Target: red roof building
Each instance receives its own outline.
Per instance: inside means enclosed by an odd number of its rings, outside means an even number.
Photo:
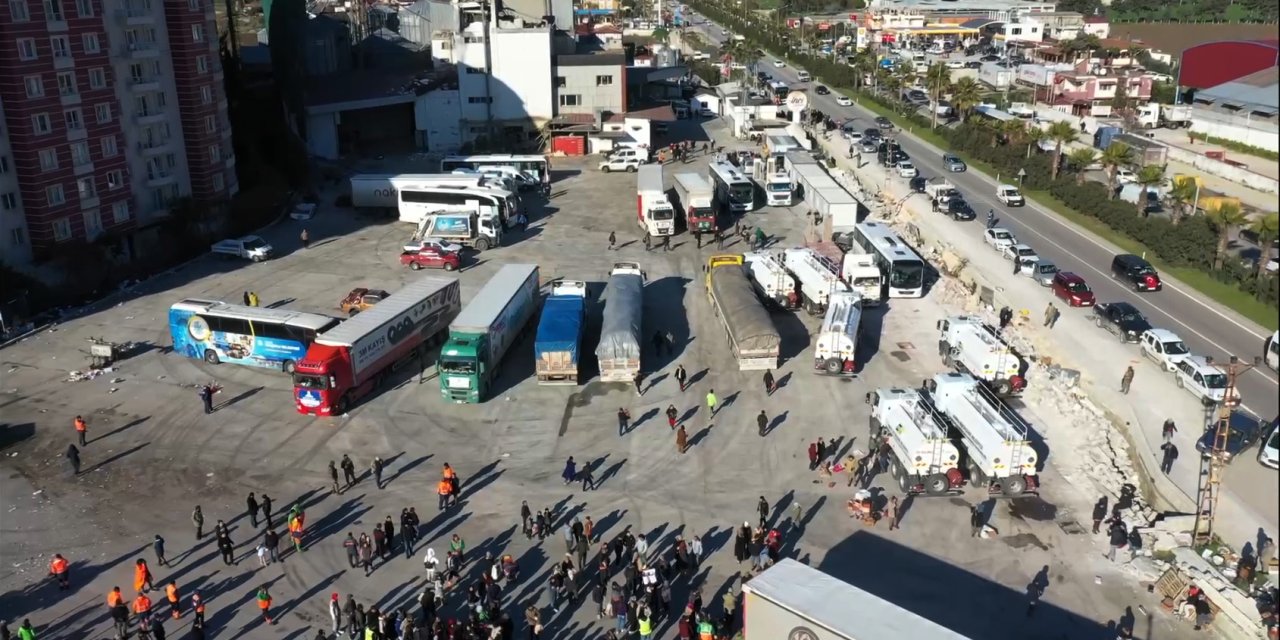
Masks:
[[[1182,54],[1178,80],[1180,86],[1198,89],[1205,89],[1223,84],[1280,64],[1280,40],[1245,40],[1211,42],[1187,48]]]

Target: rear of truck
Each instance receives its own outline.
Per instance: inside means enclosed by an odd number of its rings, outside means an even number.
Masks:
[[[579,353],[585,314],[586,283],[579,281],[557,283],[553,288],[551,294],[544,303],[536,334],[534,347],[536,376],[539,384],[577,384],[579,373]]]

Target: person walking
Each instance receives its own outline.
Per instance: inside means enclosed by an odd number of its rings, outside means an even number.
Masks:
[[[18,640],[37,640],[36,632],[29,618],[24,618],[18,629]],[[8,635],[7,628],[5,628],[5,640],[8,640]]]
[[[758,433],[760,437],[765,437],[768,424],[768,419],[765,411],[761,410],[757,417]]]
[[[532,511],[528,505],[526,500],[522,500],[522,503],[520,509],[521,525],[521,529],[527,539],[532,539],[532,522],[533,516]]]
[[[384,534],[386,555],[394,555],[396,538],[394,524],[389,515],[385,517],[382,527]]]
[[[1002,332],[1010,323],[1013,316],[1013,312],[1011,308],[1006,305],[999,310],[999,328]]]
[[[1165,475],[1169,475],[1171,471],[1172,467],[1178,456],[1178,448],[1171,442],[1166,442],[1161,445],[1162,454],[1160,468]]]
[[[169,604],[171,617],[176,620],[180,618],[182,614],[181,601],[179,591],[175,580],[171,579],[165,588],[166,599]]]
[[[339,495],[343,492],[339,482],[339,476],[337,466],[335,461],[331,460],[328,465],[328,468],[332,483],[332,492]]]
[[[155,534],[152,545],[159,566],[168,567],[169,565],[166,558],[165,551],[165,539],[158,534]]]
[[[302,245],[304,249],[309,249],[310,241],[308,230],[304,228],[300,234],[300,240]]]
[[[331,632],[335,637],[343,635],[342,622],[342,606],[339,601],[339,594],[335,592],[331,594],[331,598],[329,602],[328,608],[331,621]]]
[[[818,446],[816,441],[809,443],[807,453],[809,464],[809,470],[815,470],[819,462]]]
[[[78,448],[74,444],[70,444],[64,454],[72,469],[74,477],[80,475],[81,471],[81,461]]]
[[[442,511],[448,507],[451,494],[452,494],[452,486],[449,480],[443,478],[437,483],[438,503],[438,511]]]
[[[686,391],[687,373],[682,365],[678,365],[673,375],[679,386],[681,392]]]
[[[268,495],[264,493],[260,500],[261,511],[263,520],[267,528],[272,528],[273,526],[272,514],[274,513],[271,499]]]
[[[234,551],[234,546],[229,537],[225,536],[220,536],[217,541],[217,545],[224,564],[230,566],[235,564]]]
[[[383,489],[382,476],[384,464],[380,456],[375,456],[372,461],[370,470],[374,477],[376,486],[379,490]]]
[[[359,540],[358,549],[360,565],[363,569],[365,573],[365,578],[371,574],[374,551],[372,543],[367,534],[362,533]]]
[[[256,528],[258,525],[258,513],[260,506],[256,499],[254,492],[250,492],[246,499],[246,509],[252,526]]]
[[[688,447],[688,434],[683,424],[678,426],[676,433],[676,445],[678,453],[682,454],[686,452]]]
[[[756,507],[759,518],[759,527],[763,529],[767,526],[770,509],[769,504],[764,496],[759,496]]]
[[[1122,376],[1120,389],[1122,393],[1127,395],[1130,390],[1131,384],[1135,374],[1134,368],[1130,364],[1126,369]]]
[[[630,417],[629,413],[625,408],[619,407],[617,414],[619,436],[624,435],[629,429],[629,425]]]
[[[577,478],[577,472],[576,463],[573,456],[569,456],[565,463],[562,473],[562,479],[565,485],[572,483]]]
[[[763,382],[765,390],[767,396],[771,396],[776,389],[776,381],[772,373],[773,372],[767,369],[763,375]]]
[[[1056,306],[1052,303],[1049,303],[1044,313],[1044,326],[1050,329],[1053,329],[1060,316],[1060,312]]]
[[[666,409],[665,413],[668,420],[670,429],[674,430],[676,426],[678,417],[678,411],[673,404]]]
[[[1107,559],[1114,562],[1116,551],[1125,547],[1128,541],[1128,531],[1123,521],[1116,519],[1111,525],[1108,533],[1109,537],[1109,549],[1106,555]]]
[[[272,598],[269,592],[267,584],[263,584],[259,589],[256,596],[257,605],[265,622],[269,625],[275,624],[270,616],[270,606],[272,602]]]
[[[983,510],[981,503],[971,507],[970,517],[971,537],[978,537],[983,530],[984,518]]]
[[[1165,443],[1171,442],[1173,437],[1177,430],[1174,420],[1170,418],[1165,420],[1162,427],[1162,437]]]
[[[612,251],[615,250],[617,238],[615,232],[611,231],[608,237],[608,250]]]
[[[592,464],[586,464],[583,468],[579,475],[581,482],[581,490],[584,492],[592,490],[595,490],[596,486],[595,478],[593,472]]]
[[[664,235],[662,238],[662,247],[664,252],[667,252],[671,250],[671,244],[670,246],[671,236],[669,235]]]
[[[212,403],[213,397],[216,392],[215,387],[212,383],[203,385],[199,389],[199,394],[201,398],[205,414],[210,414],[214,412],[213,401]]]
[[[142,592],[144,588],[149,592],[154,590],[153,579],[149,567],[144,559],[139,558],[135,562],[134,590]]]
[[[197,540],[202,539],[203,531],[204,519],[201,508],[198,504],[194,509],[191,518],[196,530],[196,536]]]
[[[349,568],[354,568],[358,566],[359,562],[359,555],[358,544],[352,532],[348,532],[347,536],[343,542],[343,546],[348,562]]]
[[[357,481],[354,462],[350,459],[349,455],[344,454],[341,461],[340,465],[342,469],[345,483],[344,490],[354,485]]]
[[[87,423],[81,416],[77,415],[73,421],[73,425],[77,435],[79,446],[83,447],[87,446]]]
[[[268,528],[264,534],[263,542],[268,552],[269,558],[272,563],[283,561],[279,554],[279,534],[272,528]]]
[[[717,398],[713,389],[708,391],[705,397],[707,406],[709,410],[710,418],[714,418],[716,416],[717,406]]]
[[[54,554],[53,558],[50,563],[50,573],[55,579],[58,585],[59,590],[66,590],[70,588],[69,575],[69,562],[60,554]]]
[[[889,530],[891,531],[898,528],[899,506],[898,496],[892,496],[890,500],[883,512],[883,517],[889,524]]]

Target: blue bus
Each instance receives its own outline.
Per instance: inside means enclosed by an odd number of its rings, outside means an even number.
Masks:
[[[341,320],[329,316],[286,310],[234,305],[219,301],[200,299],[185,299],[171,306],[169,313],[169,323],[174,352],[189,357],[201,359],[211,364],[227,363],[276,368],[292,374],[296,362],[302,359],[317,335],[337,325]]]

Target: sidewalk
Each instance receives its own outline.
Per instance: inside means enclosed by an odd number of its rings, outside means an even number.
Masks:
[[[1094,327],[1090,310],[1061,308],[1062,316],[1051,337],[1040,321],[1044,309],[1053,299],[1051,292],[1024,276],[1012,277],[1009,263],[985,245],[976,233],[956,233],[955,222],[931,211],[925,199],[911,196],[905,180],[890,176],[872,161],[856,171],[835,143],[818,138],[842,169],[855,173],[866,189],[885,191],[889,202],[909,198],[895,221],[911,220],[932,244],[943,244],[966,258],[970,267],[977,270],[995,291],[995,307],[1008,306],[1031,317],[1027,333],[1034,342],[1039,355],[1065,367],[1081,371],[1080,386],[1096,406],[1103,408],[1117,426],[1130,425],[1125,436],[1132,448],[1132,459],[1143,466],[1149,484],[1165,508],[1181,511],[1194,511],[1199,477],[1199,457],[1194,444],[1204,430],[1205,418],[1199,402],[1175,385],[1173,379],[1131,346],[1119,347],[1112,336]],[[1254,539],[1259,526],[1273,533],[1274,524],[1241,503],[1228,486],[1219,505],[1217,531],[1237,549],[1246,541]],[[1173,441],[1181,453],[1169,477],[1159,473],[1161,426],[1171,416],[1180,427]],[[1137,372],[1129,396],[1119,393],[1119,380],[1124,369],[1131,364]],[[1051,444],[1059,435],[1068,440],[1067,434],[1049,432],[1042,434]],[[1053,450],[1052,457],[1069,457],[1073,452]],[[1026,238],[1032,247],[1049,239]]]

